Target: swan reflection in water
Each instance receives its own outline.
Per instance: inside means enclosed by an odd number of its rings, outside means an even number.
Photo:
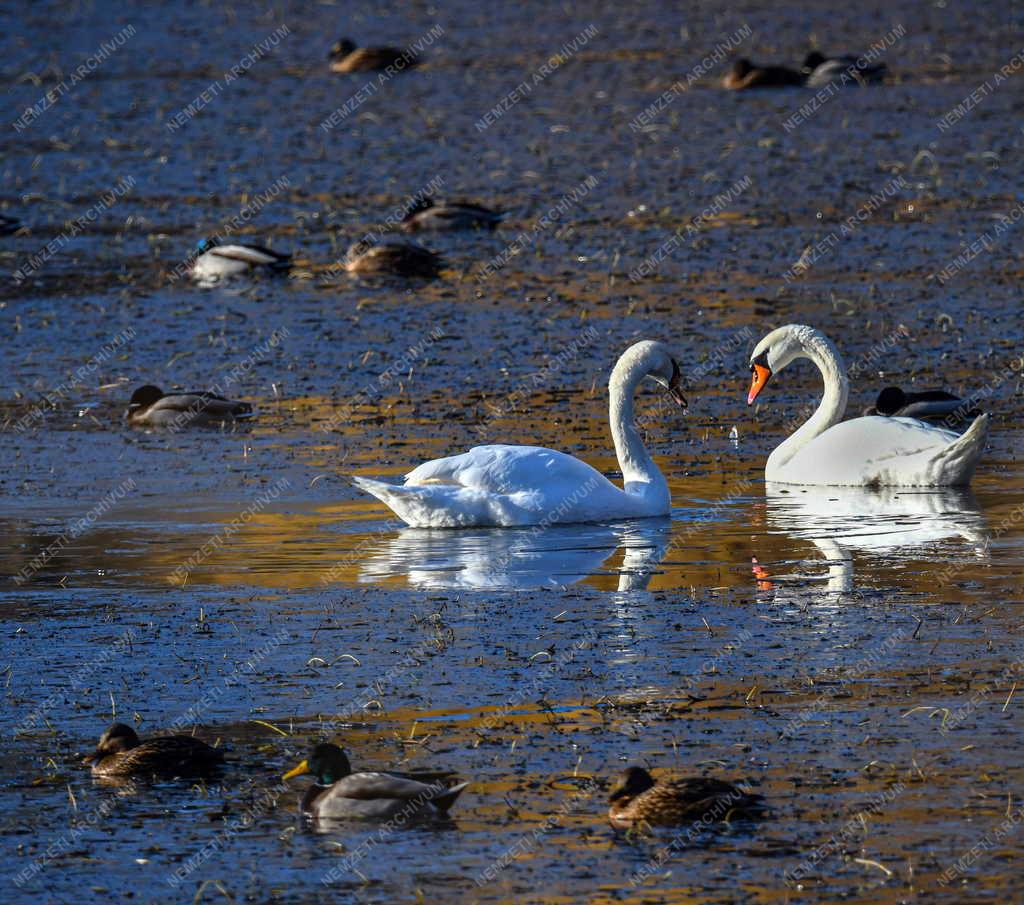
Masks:
[[[371,550],[360,566],[360,582],[375,583],[387,578],[404,577],[412,587],[431,589],[523,589],[568,586],[605,571],[605,564],[621,546],[624,554],[619,573],[618,591],[644,590],[662,560],[670,542],[671,519],[640,519],[607,524],[585,524],[457,530],[404,528]]]
[[[941,542],[960,541],[962,550],[982,557],[987,555],[987,534],[985,520],[971,491],[961,488],[879,488],[799,486],[768,482],[765,489],[768,530],[811,542],[823,555],[829,569],[825,590],[833,597],[851,592],[854,588],[854,551],[876,554],[896,554],[937,545]],[[820,577],[802,574],[773,576],[755,559],[754,572],[761,590],[774,589],[776,580],[790,581]],[[948,558],[949,551],[935,549],[936,555]]]

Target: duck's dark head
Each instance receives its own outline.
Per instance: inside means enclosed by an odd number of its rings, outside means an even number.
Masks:
[[[220,244],[217,237],[204,237],[196,244],[196,256],[206,253]]]
[[[731,70],[732,74],[735,78],[740,79],[744,77],[753,70],[753,66],[750,60],[746,58],[742,58],[734,62]]]
[[[629,767],[621,774],[619,782],[612,791],[610,797],[610,802],[624,804],[651,788],[656,784],[646,769],[638,767]]]
[[[146,385],[134,391],[129,403],[128,411],[131,413],[146,408],[160,400],[164,395],[162,391],[157,387],[153,385]]]
[[[804,60],[803,66],[805,70],[812,71],[825,62],[826,62],[826,57],[819,51],[813,51],[808,53]]]
[[[329,59],[333,60],[342,59],[348,56],[356,50],[357,46],[354,42],[347,38],[342,38],[334,43],[331,48],[329,54]]]
[[[881,415],[893,415],[906,405],[906,395],[899,387],[891,386],[885,388],[880,392],[875,405],[876,411]]]
[[[329,785],[351,774],[351,765],[344,751],[338,746],[328,743],[321,743],[314,747],[310,756],[284,775],[284,780],[307,774],[313,774],[320,785]]]
[[[92,763],[110,755],[121,753],[137,747],[140,743],[138,736],[132,727],[122,723],[115,723],[106,730],[101,737],[94,753],[84,759],[84,763]]]

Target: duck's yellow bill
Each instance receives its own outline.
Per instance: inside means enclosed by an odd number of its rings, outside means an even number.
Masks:
[[[755,364],[752,367],[752,380],[747,402],[750,406],[767,384],[772,375],[771,370],[763,365]]]
[[[283,779],[289,779],[309,773],[308,760],[303,760],[294,768],[285,774],[284,774]]]

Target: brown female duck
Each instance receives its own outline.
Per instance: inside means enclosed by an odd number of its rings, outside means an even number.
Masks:
[[[803,73],[780,66],[757,66],[745,57],[736,61],[723,80],[723,85],[726,89],[735,90],[795,86],[804,86],[807,77]]]
[[[432,278],[438,276],[444,264],[442,257],[431,251],[414,243],[402,242],[386,242],[374,245],[365,241],[358,241],[348,251],[344,268],[351,274],[362,276],[394,276],[409,277],[413,276]]]
[[[131,726],[116,722],[103,733],[94,753],[85,758],[84,763],[92,765],[92,774],[103,777],[120,777],[153,775],[171,778],[204,775],[219,766],[223,760],[223,753],[195,738],[187,736],[160,736],[141,741]]]
[[[610,797],[609,820],[616,827],[627,828],[645,825],[664,826],[711,820],[717,822],[736,816],[753,817],[764,811],[763,797],[746,791],[725,781],[707,777],[696,777],[657,781],[643,768],[631,767],[625,770]]]
[[[403,69],[417,65],[414,57],[397,48],[387,46],[367,47],[360,48],[350,39],[341,39],[334,44],[329,52],[330,68],[332,72],[345,73],[385,70],[390,66]]]

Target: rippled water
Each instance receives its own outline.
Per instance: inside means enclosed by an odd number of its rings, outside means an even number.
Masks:
[[[133,35],[24,129],[1,129],[4,212],[27,227],[0,240],[0,269],[10,276],[56,239],[60,248],[24,281],[0,280],[1,375],[0,610],[4,618],[0,832],[6,901],[160,900],[569,902],[1014,901],[1019,898],[1020,727],[1022,506],[1021,245],[1013,226],[944,283],[933,277],[1020,206],[1019,73],[945,131],[936,122],[1021,50],[1021,8],[918,3],[848,7],[519,7],[493,12],[462,3],[387,13],[369,6],[279,4],[269,11],[175,3],[144,9],[42,4],[0,11],[11,121],[126,27]],[[417,462],[491,440],[557,446],[615,477],[604,386],[618,352],[641,336],[671,342],[688,376],[689,413],[666,413],[653,389],[642,391],[638,414],[674,495],[671,519],[544,529],[444,532],[404,529],[347,483],[349,473],[395,478]],[[744,407],[747,353],[767,329],[798,320],[829,333],[855,371],[850,412],[860,412],[888,382],[975,392],[994,419],[987,452],[969,492],[893,492],[765,487],[763,460],[821,388],[807,364],[786,370],[754,411]],[[445,825],[310,831],[296,820],[299,780],[284,791],[279,778],[322,733],[344,743],[357,766],[455,769],[474,781]],[[902,23],[886,86],[832,97],[797,130],[783,125],[810,97],[797,90],[727,96],[711,77],[678,96],[640,132],[628,123],[744,23],[753,31],[742,51],[757,60],[798,60],[810,44],[856,52]],[[627,763],[749,780],[773,807],[762,825],[729,828],[663,854],[666,838],[624,838],[606,826],[606,782]],[[425,238],[450,264],[439,281],[412,285],[356,283],[331,269],[349,245],[438,178],[443,191],[508,210],[498,232]],[[93,783],[79,762],[115,714],[149,733],[180,723],[229,748],[229,766],[214,782],[114,788]],[[245,430],[152,434],[128,430],[120,418],[133,386],[218,386],[260,410]],[[220,229],[277,186],[239,232],[297,256],[294,276],[200,289],[171,276],[200,236]],[[439,24],[444,30],[418,69],[388,81],[335,129],[319,125],[368,81],[325,72],[326,48],[339,35],[405,47]],[[587,45],[483,132],[473,125],[562,46],[594,25]],[[628,276],[669,237],[747,176],[749,186],[641,282]],[[782,275],[894,179],[900,189],[794,282]],[[282,25],[289,31],[237,81],[223,74]],[[218,96],[179,129],[165,125],[215,81]],[[125,179],[132,188],[79,232],[72,225]],[[545,229],[543,216],[586,179],[594,187]],[[521,252],[485,280],[481,270],[520,237]]]

